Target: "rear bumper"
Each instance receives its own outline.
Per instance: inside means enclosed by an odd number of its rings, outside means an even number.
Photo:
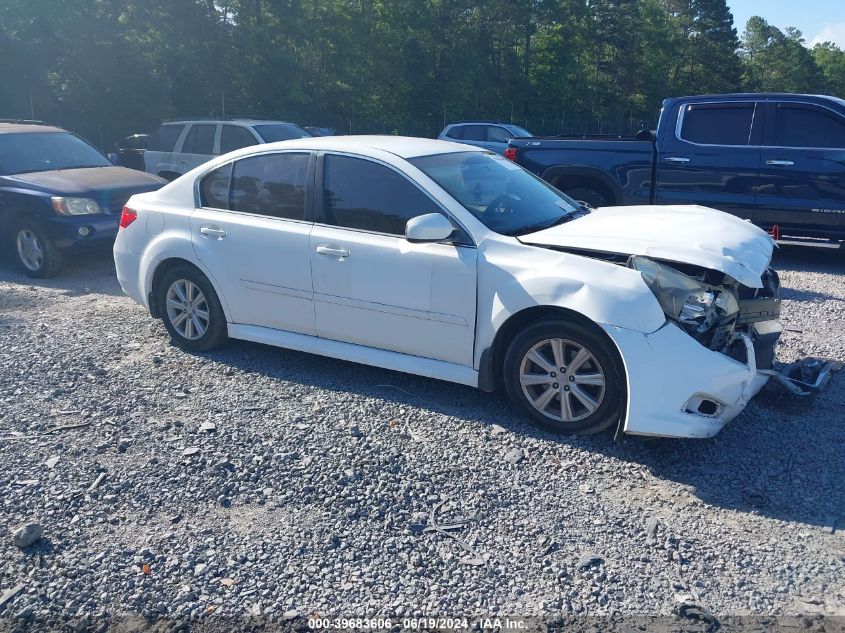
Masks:
[[[704,438],[713,436],[742,411],[750,400],[767,383],[768,377],[757,372],[757,353],[750,338],[744,337],[747,362],[743,363],[704,347],[672,323],[668,323],[654,333],[644,334],[607,325],[602,326],[616,344],[623,358],[628,381],[628,399],[624,427],[625,433],[684,438]]]
[[[113,254],[118,281],[124,293],[141,305],[148,308],[147,294],[144,287],[144,281],[141,273],[142,255],[126,249],[119,235],[114,243]]]

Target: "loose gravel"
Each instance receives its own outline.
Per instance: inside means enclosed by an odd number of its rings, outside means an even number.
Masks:
[[[216,353],[191,355],[170,345],[163,326],[121,293],[109,258],[74,264],[59,278],[37,282],[0,265],[0,627],[121,616],[138,620],[234,622],[256,617],[273,623],[298,616],[543,615],[548,616],[670,614],[691,603],[721,616],[804,614],[804,626],[845,612],[845,374],[838,374],[820,396],[801,400],[770,384],[742,415],[711,440],[684,441],[600,435],[569,439],[540,432],[520,418],[503,395],[250,343],[234,342]],[[776,258],[785,292],[780,362],[810,355],[844,359],[845,257],[837,253],[784,249]],[[42,535],[34,544],[19,548],[17,529]]]

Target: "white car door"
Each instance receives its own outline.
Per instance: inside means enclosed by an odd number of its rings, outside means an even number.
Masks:
[[[372,160],[337,154],[323,156],[323,197],[319,202],[310,241],[317,334],[321,337],[465,365],[472,366],[476,305],[476,250],[461,229],[452,243],[410,243],[403,237],[407,219],[428,213],[443,211],[436,202],[396,169]]]
[[[244,158],[220,167],[204,177],[200,184],[200,205],[191,216],[192,243],[199,259],[214,276],[230,310],[230,320],[234,323],[253,325],[312,335],[315,329],[309,249],[309,236],[312,226],[310,218],[314,156],[306,152],[283,152],[261,154]]]

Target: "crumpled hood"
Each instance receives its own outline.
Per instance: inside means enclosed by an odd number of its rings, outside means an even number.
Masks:
[[[523,243],[541,246],[552,246],[641,256],[696,265],[728,274],[746,287],[762,288],[761,276],[770,263],[775,241],[763,230],[746,221],[726,213],[705,207],[689,205],[644,205],[642,206],[604,207],[593,211],[587,215],[554,227],[518,237]]]
[[[15,182],[37,187],[46,192],[69,196],[92,196],[94,192],[122,190],[136,192],[150,191],[163,185],[165,181],[151,174],[118,166],[105,166],[103,167],[85,168],[37,172],[6,176],[5,179],[11,183]]]

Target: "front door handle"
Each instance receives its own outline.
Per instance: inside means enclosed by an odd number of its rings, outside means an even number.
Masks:
[[[316,249],[317,254],[336,258],[341,261],[349,257],[350,254],[348,250],[340,248],[336,248],[328,245],[318,245]]]
[[[767,165],[778,166],[793,166],[795,162],[788,160],[767,160],[766,163]]]
[[[226,231],[217,227],[207,226],[203,226],[199,229],[201,234],[207,237],[213,237],[218,239],[222,239],[228,235]]]
[[[664,160],[665,162],[674,163],[689,163],[691,158],[683,157],[669,156],[671,157],[665,157]]]

